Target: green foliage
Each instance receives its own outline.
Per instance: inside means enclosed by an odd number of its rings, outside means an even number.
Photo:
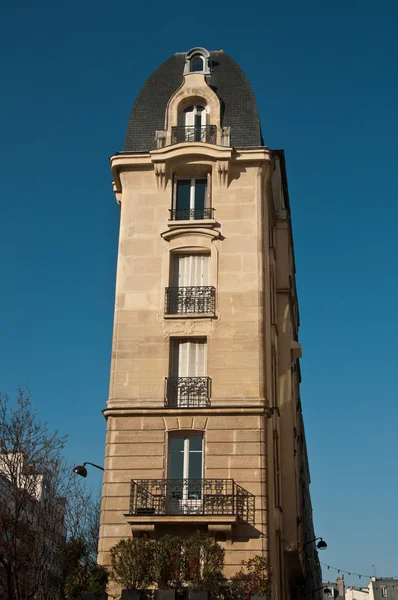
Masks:
[[[271,595],[272,589],[272,575],[268,565],[267,559],[261,556],[257,555],[256,556],[246,561],[242,561],[242,565],[241,569],[232,579],[232,586],[236,596],[245,600],[249,600],[250,596],[255,594],[262,595]]]
[[[151,569],[151,576],[152,582],[156,585],[158,589],[171,589],[181,587],[182,555],[183,541],[178,537],[167,535],[154,542]]]
[[[83,592],[101,593],[105,591],[109,576],[105,567],[98,565],[90,560],[90,553],[85,542],[80,539],[73,539],[65,543],[60,553],[60,563],[62,571],[63,587],[63,592],[64,596],[78,596]]]
[[[111,549],[112,579],[126,589],[142,589],[149,586],[154,585],[159,589],[180,589],[185,585],[193,589],[205,589],[216,593],[223,579],[222,572],[224,564],[224,551],[221,546],[207,535],[197,531],[194,535],[184,541],[178,537],[167,535],[155,541],[150,541],[144,538],[122,540]]]
[[[134,538],[132,539],[122,540],[110,550],[112,570],[112,579],[119,584],[125,589],[139,589],[144,588],[152,583],[151,569],[153,562],[153,546],[150,541],[144,538]]]
[[[183,578],[189,587],[193,589],[204,589],[212,591],[213,593],[217,592],[223,577],[222,572],[224,565],[224,559],[225,551],[217,542],[204,533],[197,531],[194,535],[187,539],[184,546],[184,565]]]
[[[87,591],[93,593],[99,594],[105,591],[109,578],[109,574],[106,568],[100,565],[96,565],[89,570],[88,580]]]

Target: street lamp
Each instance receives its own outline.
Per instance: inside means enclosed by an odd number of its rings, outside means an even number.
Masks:
[[[83,477],[87,477],[87,470],[84,466],[88,464],[94,467],[103,471],[104,471],[104,468],[100,466],[90,462],[84,462],[83,465],[78,465],[73,468],[73,472]]]
[[[312,594],[314,595],[317,592],[323,589],[323,592],[325,596],[331,596],[332,594],[332,589],[327,586],[329,585],[324,586],[324,585],[314,590],[313,590]]]
[[[321,538],[323,537],[317,537],[312,540],[304,544],[304,548],[308,545],[317,541],[318,540],[320,540],[316,545],[319,550],[325,550],[327,547],[327,543]]]

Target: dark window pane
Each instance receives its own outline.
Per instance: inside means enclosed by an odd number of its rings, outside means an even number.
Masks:
[[[200,114],[196,114],[195,117],[194,137],[194,141],[202,141],[202,118]]]
[[[183,479],[183,468],[184,456],[183,452],[172,452],[171,455],[170,468],[170,472],[169,479]]]
[[[193,112],[194,108],[193,106],[189,106],[183,110],[184,113]]]
[[[203,59],[200,57],[193,57],[191,60],[191,72],[202,71],[203,69]]]
[[[184,438],[176,437],[171,439],[171,451],[174,452],[184,452]]]
[[[195,219],[203,219],[204,217],[205,199],[206,195],[207,181],[206,179],[196,179],[195,182]]]
[[[202,452],[194,452],[189,454],[189,479],[202,479]]]
[[[177,203],[176,207],[177,211],[189,211],[190,207],[190,196],[191,180],[181,180],[177,182]],[[181,218],[188,218],[190,217],[182,217]],[[178,220],[178,213],[177,218]]]
[[[196,438],[191,438],[190,441],[190,451],[202,451],[202,438],[198,437]]]

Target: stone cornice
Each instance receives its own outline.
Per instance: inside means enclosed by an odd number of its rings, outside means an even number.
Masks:
[[[175,159],[192,155],[198,156],[212,160],[227,160],[231,159],[233,149],[230,147],[218,146],[218,145],[201,142],[181,142],[181,143],[170,145],[160,149],[154,150],[150,152],[151,159],[153,163],[158,162],[166,162]]]
[[[202,235],[209,236],[213,239],[218,239],[221,235],[219,231],[211,228],[211,225],[209,228],[201,227],[198,223],[195,227],[188,227],[174,228],[161,233],[161,237],[167,241],[175,237],[186,235]]]
[[[268,416],[269,408],[264,406],[259,406],[248,405],[246,406],[220,407],[214,408],[198,408],[194,409],[184,408],[180,409],[176,408],[172,409],[163,407],[144,408],[138,407],[112,407],[106,408],[102,411],[105,418],[112,416],[160,416],[164,417],[179,416],[207,416],[205,417],[220,415],[239,415],[243,414],[252,415],[263,415]]]

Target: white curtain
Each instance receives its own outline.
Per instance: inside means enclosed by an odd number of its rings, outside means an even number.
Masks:
[[[195,339],[197,340],[175,340],[173,345],[172,354],[172,377],[202,377],[206,376],[206,340]]]
[[[173,260],[172,277],[173,280],[172,287],[205,286],[210,285],[210,268],[210,255],[205,255],[193,254],[191,255],[176,255]]]

